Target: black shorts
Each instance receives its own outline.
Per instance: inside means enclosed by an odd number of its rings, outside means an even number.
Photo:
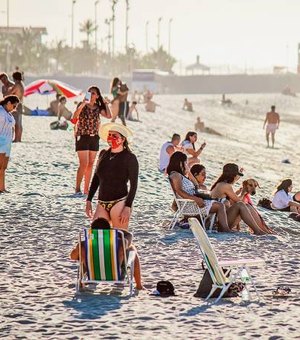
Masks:
[[[76,136],[75,139],[76,137],[75,141],[76,151],[99,151],[99,136],[97,135],[93,136],[87,135],[83,135],[81,136]]]

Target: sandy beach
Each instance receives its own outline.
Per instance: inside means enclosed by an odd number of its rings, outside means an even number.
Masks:
[[[24,127],[23,142],[13,145],[12,156],[7,173],[7,187],[9,194],[0,195],[0,225],[1,229],[0,256],[1,279],[0,286],[0,337],[7,339],[23,338],[34,339],[203,339],[248,339],[258,337],[265,339],[299,339],[300,319],[299,275],[300,223],[287,218],[289,213],[260,210],[268,223],[278,234],[269,236],[252,236],[244,229],[238,234],[210,234],[210,239],[219,257],[260,257],[266,261],[265,268],[251,270],[261,294],[261,301],[242,302],[241,298],[223,299],[216,305],[208,306],[204,300],[193,297],[203,273],[200,252],[191,231],[178,229],[167,230],[172,218],[172,193],[167,180],[158,170],[158,156],[160,147],[175,132],[184,137],[187,131],[194,130],[195,117],[200,116],[207,126],[224,134],[220,136],[198,133],[199,146],[205,139],[207,145],[200,160],[207,168],[209,186],[221,172],[222,166],[228,162],[235,162],[245,169],[245,178],[254,177],[261,185],[254,199],[256,204],[261,197],[270,197],[280,179],[293,178],[294,190],[300,191],[300,152],[299,148],[300,98],[273,94],[263,95],[232,95],[233,106],[225,107],[220,105],[221,96],[203,95],[188,96],[196,112],[181,111],[184,96],[155,96],[154,101],[161,105],[154,114],[145,112],[142,104],[139,108],[141,122],[127,123],[134,133],[133,149],[140,163],[139,185],[130,226],[141,260],[144,282],[150,292],[154,290],[158,280],[170,280],[174,285],[177,296],[166,298],[154,297],[143,290],[129,299],[126,290],[109,295],[100,291],[75,296],[76,263],[69,260],[69,252],[75,244],[80,230],[89,224],[84,212],[84,197],[74,197],[75,175],[77,164],[72,131],[51,131],[48,125],[55,117],[23,117]],[[273,103],[283,119],[277,133],[275,149],[266,149],[265,132],[262,128],[265,114]],[[293,290],[287,299],[272,299],[272,291],[281,285],[288,286]],[[46,106],[45,97],[32,96],[27,98],[25,104],[32,108]],[[291,164],[282,163],[287,158]]]

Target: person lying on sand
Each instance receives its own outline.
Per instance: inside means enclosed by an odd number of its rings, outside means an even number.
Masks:
[[[204,132],[210,134],[219,135],[217,136],[222,136],[222,134],[211,128],[205,126],[204,122],[201,121],[200,117],[197,117],[197,120],[194,126],[196,132],[197,131]]]
[[[226,205],[228,207],[226,211],[228,220],[232,226],[236,225],[235,220],[239,217],[244,221],[255,234],[259,235],[273,233],[270,229],[265,228],[261,228],[256,222],[253,216],[253,209],[249,208],[243,201],[244,196],[246,192],[241,192],[239,196],[234,192],[232,185],[239,180],[240,176],[243,176],[243,169],[239,169],[238,165],[233,163],[229,163],[224,165],[222,174],[213,185],[211,188],[211,194],[212,198],[225,199],[228,201]],[[232,205],[230,201],[233,201]]]
[[[121,229],[111,228],[113,229],[122,231],[124,233],[125,243],[126,250],[134,250],[136,253],[134,264],[134,276],[136,284],[136,289],[140,290],[143,289],[141,278],[141,273],[140,262],[136,247],[132,243],[132,234],[125,230]],[[92,222],[91,227],[93,229],[110,229],[111,227],[108,221],[104,218],[98,218]],[[74,249],[71,250],[70,256],[71,260],[79,261],[79,245],[78,242]],[[118,253],[119,263],[123,263],[124,259],[124,252],[123,245],[120,241],[120,247],[119,245]],[[85,250],[84,243],[82,240],[81,245],[81,253],[84,270],[86,273],[86,265]]]

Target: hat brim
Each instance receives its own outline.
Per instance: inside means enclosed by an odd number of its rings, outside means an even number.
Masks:
[[[107,141],[107,139],[109,131],[115,131],[119,133],[127,139],[130,139],[133,135],[132,131],[130,129],[123,125],[115,123],[107,123],[102,125],[101,124],[99,131],[99,135],[102,140]]]

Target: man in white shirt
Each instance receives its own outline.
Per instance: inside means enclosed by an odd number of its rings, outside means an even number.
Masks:
[[[167,167],[169,163],[170,158],[173,153],[179,149],[177,148],[180,142],[180,135],[176,133],[174,133],[171,140],[172,141],[168,141],[163,144],[160,151],[159,164],[159,170],[162,172],[164,172]]]

